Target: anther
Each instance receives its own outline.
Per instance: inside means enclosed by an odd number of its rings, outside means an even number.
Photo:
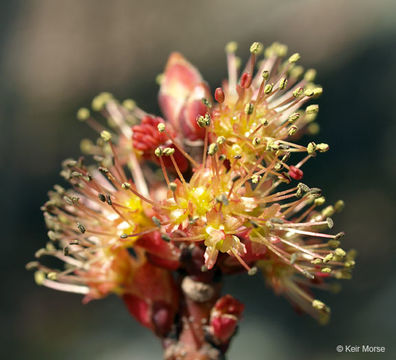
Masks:
[[[163,151],[162,148],[158,147],[157,147],[154,152],[157,157],[161,157],[163,155]]]
[[[231,182],[235,182],[239,180],[240,178],[241,180],[241,175],[237,174],[239,175],[234,176],[231,180],[233,181]]]
[[[329,217],[327,218],[326,219],[327,225],[329,229],[333,228],[334,224],[333,220]]]
[[[251,103],[249,103],[245,105],[245,109],[244,110],[247,115],[248,115],[252,114],[254,109],[254,105]]]
[[[225,51],[228,53],[235,53],[238,47],[237,43],[234,41],[232,41],[228,43],[227,44],[225,48]]]
[[[152,219],[152,220],[157,227],[161,227],[161,223],[160,219],[156,218],[158,217],[153,216]]]
[[[86,229],[84,225],[80,223],[77,223],[77,227],[79,231],[83,234],[86,232]]]
[[[293,136],[298,130],[298,127],[294,125],[291,125],[288,129],[288,134],[289,136]]]
[[[318,113],[319,109],[319,105],[315,104],[314,104],[307,106],[306,110],[305,110],[307,114],[314,114]]]
[[[163,149],[163,154],[166,156],[170,156],[174,154],[175,150],[174,148],[170,148],[168,147]]]
[[[321,143],[316,145],[316,149],[320,152],[325,152],[329,150],[329,145],[325,143]]]
[[[330,205],[328,206],[322,210],[321,215],[322,213],[322,216],[326,218],[331,216],[335,214],[334,213],[335,211],[333,206]]]
[[[265,94],[269,94],[271,93],[273,88],[273,84],[267,84],[264,88],[264,92]]]
[[[110,132],[106,130],[103,130],[100,134],[101,138],[106,142],[109,142],[111,140],[112,136]]]
[[[161,234],[161,239],[167,242],[170,242],[171,241],[171,237],[169,235],[165,234]]]
[[[125,183],[122,183],[122,188],[126,190],[130,189],[131,188],[131,184],[127,182],[123,182]]]
[[[126,109],[130,111],[133,111],[136,107],[136,102],[134,100],[130,99],[126,99],[122,102],[122,106]]]
[[[223,136],[219,136],[216,141],[216,142],[218,145],[222,145],[226,140],[227,139]]]
[[[304,78],[307,82],[311,82],[314,81],[314,80],[316,76],[316,70],[314,69],[308,69],[305,74],[304,77]]]
[[[53,241],[55,241],[59,239],[60,237],[55,231],[51,230],[47,233],[49,239]]]
[[[208,155],[212,156],[215,155],[218,150],[218,145],[215,143],[213,143],[209,145],[208,150]]]
[[[164,132],[166,127],[164,123],[159,123],[157,126],[157,128],[160,133]]]
[[[315,265],[321,264],[322,263],[322,259],[318,258],[311,260],[311,263]]]
[[[295,53],[289,57],[288,62],[291,64],[293,64],[297,62],[300,58],[300,54],[299,53]]]
[[[110,194],[106,194],[106,202],[109,203],[107,204],[111,206],[112,204],[112,202]]]
[[[318,310],[322,310],[326,309],[326,305],[322,302],[318,300],[317,301],[316,299],[312,301],[312,307]]]
[[[324,204],[325,202],[325,197],[321,196],[322,197],[317,198],[314,200],[314,204],[317,206],[320,206]]]
[[[285,78],[281,78],[279,85],[279,87],[282,91],[285,87],[286,89],[287,83],[287,79]]]
[[[342,211],[345,206],[345,204],[343,200],[339,200],[335,203],[334,208],[336,212],[338,212]]]
[[[346,254],[346,252],[341,248],[336,248],[334,252],[335,254],[336,255],[340,257],[344,257]]]
[[[261,53],[263,49],[263,44],[259,42],[253,42],[251,46],[250,47],[250,52],[253,54],[257,55]]]
[[[267,80],[269,77],[269,71],[265,70],[264,70],[262,74],[262,78],[265,80]]]
[[[293,91],[293,95],[296,99],[297,98],[301,96],[303,92],[303,88],[301,87],[299,87]]]
[[[47,274],[47,278],[54,281],[55,280],[57,279],[57,273],[55,272],[50,272]]]
[[[333,239],[331,240],[329,240],[328,243],[329,247],[333,248],[337,248],[340,244],[340,241]]]
[[[169,185],[170,190],[173,192],[175,192],[177,188],[177,184],[174,182],[170,182]]]
[[[288,122],[290,123],[293,123],[299,119],[300,117],[300,113],[295,113],[291,114],[288,118]]]
[[[258,271],[257,267],[253,267],[249,269],[248,274],[250,276],[254,276],[257,272]]]
[[[253,184],[257,184],[261,178],[261,176],[259,175],[254,174],[251,178]]]
[[[254,139],[253,137],[252,143],[254,146],[258,146],[261,142],[261,139],[259,137],[255,137]]]
[[[221,203],[224,205],[228,205],[229,204],[227,196],[224,194],[222,194],[216,197],[216,202]]]
[[[316,143],[312,142],[310,142],[307,146],[307,152],[310,156],[311,155],[315,153],[317,147]]]
[[[209,108],[213,107],[212,106],[212,105],[209,101],[208,99],[204,98],[201,99],[201,100],[204,105]]]
[[[34,274],[34,279],[37,285],[43,285],[45,279],[45,275],[43,271],[36,271]]]
[[[90,116],[90,111],[86,108],[80,108],[78,111],[76,116],[78,120],[83,121],[87,120]]]
[[[333,255],[334,254],[330,253],[326,255],[323,260],[323,263],[327,263],[333,259]]]

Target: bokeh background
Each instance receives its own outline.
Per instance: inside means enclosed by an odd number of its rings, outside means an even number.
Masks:
[[[179,50],[198,66],[213,88],[226,76],[224,45],[231,40],[239,41],[241,57],[246,60],[250,43],[258,40],[267,45],[276,40],[288,44],[291,51],[299,51],[302,56],[301,64],[318,69],[318,82],[324,86],[324,94],[319,102],[321,131],[318,140],[331,144],[331,151],[310,162],[305,172],[310,185],[320,185],[331,202],[343,197],[347,205],[343,213],[335,217],[337,230],[346,230],[344,246],[357,248],[359,256],[353,280],[344,282],[343,290],[339,295],[321,294],[333,311],[331,323],[323,328],[309,318],[298,316],[284,299],[274,296],[258,275],[254,278],[239,276],[228,280],[225,288],[247,304],[243,323],[229,353],[229,359],[323,359],[396,358],[395,314],[396,292],[395,274],[396,162],[395,142],[396,136],[396,2],[392,0],[250,0],[152,1],[7,0],[0,3],[0,54],[1,218],[1,352],[6,359],[85,359],[112,360],[161,358],[161,345],[148,331],[139,327],[129,315],[115,296],[83,306],[80,297],[37,287],[23,266],[46,241],[46,233],[39,207],[46,199],[46,191],[59,180],[60,160],[79,154],[79,140],[84,136],[95,136],[85,125],[75,120],[75,112],[100,91],[108,90],[121,99],[132,97],[149,112],[157,112],[155,75],[161,72],[170,52]],[[334,348],[339,344],[386,346],[386,354],[338,354]]]

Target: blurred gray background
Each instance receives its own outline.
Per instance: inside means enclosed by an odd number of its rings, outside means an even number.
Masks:
[[[331,151],[310,162],[305,171],[308,184],[322,187],[331,202],[343,197],[347,205],[343,213],[336,217],[336,230],[345,230],[344,248],[357,248],[359,254],[353,280],[344,282],[343,291],[337,295],[320,294],[331,307],[333,314],[329,325],[322,327],[309,318],[298,316],[284,299],[274,296],[259,276],[252,278],[237,276],[228,280],[225,289],[247,304],[245,316],[231,349],[228,359],[327,359],[396,359],[395,318],[396,289],[394,260],[395,248],[396,111],[393,107],[396,103],[396,2],[392,0],[290,0],[112,1],[2,0],[0,4],[0,105],[2,230],[1,353],[8,359],[87,359],[112,360],[161,358],[161,346],[148,330],[140,328],[128,314],[118,299],[113,297],[83,306],[79,296],[60,293],[35,286],[32,275],[24,270],[24,264],[32,259],[35,250],[46,243],[46,233],[39,207],[46,199],[46,191],[59,180],[60,160],[79,154],[79,141],[84,136],[95,136],[86,126],[75,120],[75,112],[81,106],[90,104],[91,98],[105,89],[121,99],[132,97],[146,110],[157,113],[155,76],[162,71],[170,51],[179,50],[196,65],[214,89],[226,75],[224,45],[231,40],[239,41],[241,57],[246,60],[250,43],[258,40],[267,45],[277,40],[288,44],[291,52],[298,51],[302,56],[301,64],[318,69],[318,81],[324,87],[319,118],[321,132],[317,139],[330,143]],[[386,346],[386,354],[338,354],[334,348],[339,344]]]

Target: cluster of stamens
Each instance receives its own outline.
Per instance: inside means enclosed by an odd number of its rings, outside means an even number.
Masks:
[[[62,174],[74,189],[68,191],[57,185],[43,208],[50,240],[46,248],[39,251],[36,257],[51,255],[66,263],[66,270],[54,270],[35,262],[29,265],[38,268],[36,279],[39,283],[53,288],[86,294],[88,299],[101,297],[112,291],[123,294],[133,291],[132,277],[136,269],[150,259],[158,265],[171,264],[172,269],[180,269],[184,266],[179,257],[185,248],[195,247],[204,250],[202,271],[218,270],[227,274],[245,269],[252,276],[259,268],[275,291],[288,297],[296,306],[321,320],[328,318],[329,308],[307,291],[307,287],[330,288],[323,280],[349,278],[355,255],[340,248],[342,233],[330,234],[326,231],[333,227],[332,215],[343,207],[342,200],[324,208],[325,199],[318,188],[311,188],[300,182],[304,175],[301,168],[309,159],[329,149],[328,144],[311,142],[304,146],[294,142],[300,134],[317,132],[318,127],[314,121],[319,110],[316,104],[300,107],[322,94],[322,88],[314,83],[315,71],[311,69],[305,72],[297,63],[300,54],[294,54],[285,60],[287,48],[277,42],[264,51],[264,60],[257,61],[264,47],[259,43],[253,43],[250,49],[250,58],[240,75],[235,43],[229,43],[226,48],[228,67],[228,80],[214,92],[215,103],[209,96],[200,100],[199,112],[193,94],[187,101],[184,94],[178,115],[167,121],[148,115],[129,99],[120,104],[109,93],[103,93],[94,99],[92,109],[107,119],[109,128],[96,121],[88,109],[79,109],[78,118],[85,121],[101,135],[95,144],[88,140],[82,141],[82,150],[95,158],[96,164],[92,167],[83,166],[82,160],[65,162]],[[172,71],[184,71],[195,79],[184,85],[191,94],[206,92],[193,67],[178,55],[166,68],[159,98],[169,115],[169,103],[176,104],[179,99],[172,92]],[[161,237],[162,245],[154,241],[154,236]],[[162,175],[152,169],[156,163]]]

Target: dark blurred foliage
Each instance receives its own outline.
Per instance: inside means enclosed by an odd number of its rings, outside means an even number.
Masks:
[[[34,251],[46,243],[46,232],[39,207],[46,199],[46,191],[59,180],[60,161],[67,157],[79,155],[79,140],[85,136],[94,138],[93,132],[74,119],[77,108],[88,103],[96,93],[107,89],[120,98],[133,97],[143,109],[157,113],[155,76],[162,70],[170,51],[179,50],[196,64],[214,89],[226,74],[223,46],[232,39],[240,43],[239,54],[246,60],[249,44],[253,41],[261,41],[266,45],[276,40],[284,42],[302,55],[301,64],[318,68],[318,81],[325,89],[320,104],[319,122],[322,130],[317,138],[331,144],[331,151],[311,161],[304,171],[309,185],[320,186],[329,200],[345,199],[347,207],[336,219],[336,230],[345,230],[344,248],[357,248],[359,254],[353,280],[343,282],[343,292],[336,295],[320,294],[332,308],[332,321],[324,328],[307,317],[296,315],[286,301],[273,295],[260,277],[236,276],[228,281],[225,289],[247,304],[244,320],[230,352],[230,359],[241,359],[360,358],[364,354],[336,354],[336,344],[387,346],[385,354],[364,356],[375,358],[396,358],[394,305],[396,301],[394,228],[396,214],[395,191],[396,167],[396,113],[393,107],[396,103],[396,7],[394,1],[324,1],[304,0],[274,1],[145,1],[10,1],[1,1],[0,22],[0,99],[2,239],[1,350],[4,359],[152,359],[161,357],[160,343],[146,330],[140,328],[129,316],[119,300],[114,297],[82,306],[79,296],[54,292],[34,285],[32,274],[24,271],[24,264],[33,258]]]

